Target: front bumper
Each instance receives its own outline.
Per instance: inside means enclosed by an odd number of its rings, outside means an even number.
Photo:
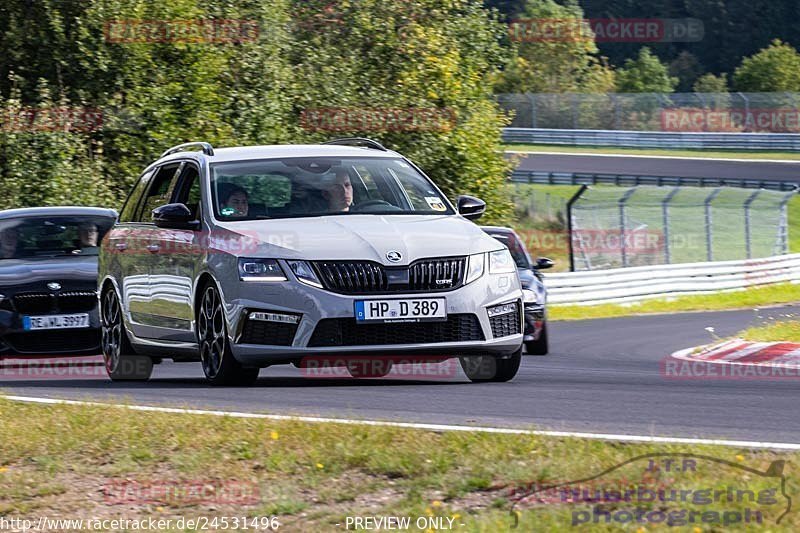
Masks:
[[[538,340],[543,329],[546,319],[546,310],[544,305],[533,303],[525,303],[524,308],[524,341],[529,342]]]
[[[380,356],[384,355],[447,356],[482,354],[506,357],[520,349],[523,341],[522,292],[515,274],[485,274],[477,280],[453,291],[406,294],[401,293],[360,295],[356,296],[335,293],[303,284],[292,277],[286,282],[240,282],[221,287],[231,336],[231,348],[236,359],[246,365],[261,366],[272,363],[298,360],[305,356],[327,354]],[[446,298],[448,322],[398,323],[379,325],[356,324],[354,307],[357,300],[406,298]],[[247,317],[252,312],[270,312],[300,317],[297,324],[275,324],[268,339],[279,339],[283,345],[250,342],[253,338],[253,323]],[[490,319],[487,308],[508,303],[515,304],[516,313]]]
[[[39,356],[81,356],[99,354],[101,336],[98,310],[96,308],[90,311],[81,311],[89,314],[89,327],[45,330],[26,331],[23,326],[23,314],[15,311],[0,310],[0,358],[18,356],[34,357]],[[34,313],[38,315],[59,314],[64,313]]]

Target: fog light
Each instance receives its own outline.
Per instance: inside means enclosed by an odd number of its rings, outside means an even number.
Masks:
[[[516,303],[510,303],[506,304],[503,304],[491,307],[487,309],[489,318],[516,312],[517,308]]]
[[[300,320],[300,316],[287,314],[264,312],[252,312],[247,315],[249,319],[258,321],[275,322],[293,324],[297,324]]]

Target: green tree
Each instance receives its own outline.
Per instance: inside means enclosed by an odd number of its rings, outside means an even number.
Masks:
[[[800,53],[790,45],[775,39],[769,47],[763,49],[754,55],[744,59],[733,75],[733,84],[737,91],[748,92],[800,92]]]
[[[591,28],[583,23],[583,11],[575,2],[568,2],[563,5],[551,0],[528,0],[518,19],[510,28],[510,36],[516,56],[508,66],[500,79],[496,91],[502,93],[520,93],[524,92],[545,93],[584,92],[592,93],[607,92],[613,87],[613,72],[599,56]]]
[[[711,73],[707,73],[697,79],[693,86],[693,91],[699,93],[728,93],[728,88],[727,78],[724,73],[719,76],[717,76]]]
[[[642,47],[637,58],[626,60],[624,68],[618,70],[616,74],[617,90],[623,93],[669,93],[673,92],[678,83],[678,78],[669,76],[667,67],[646,47]]]

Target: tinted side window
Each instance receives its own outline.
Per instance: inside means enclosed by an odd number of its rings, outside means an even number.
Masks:
[[[140,202],[141,206],[137,213],[137,220],[149,223],[152,219],[152,210],[162,205],[169,203],[170,196],[175,184],[177,171],[181,163],[175,163],[161,167],[152,179],[146,195]]]
[[[195,218],[198,218],[201,199],[201,182],[198,168],[193,164],[187,163],[181,173],[177,190],[172,201],[176,203],[183,203],[191,210]]]
[[[136,209],[139,204],[142,195],[152,177],[153,171],[148,171],[139,178],[128,197],[120,213],[120,222],[130,222],[134,220]]]

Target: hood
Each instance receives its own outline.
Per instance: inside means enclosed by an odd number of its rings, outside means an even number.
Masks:
[[[23,285],[27,286],[54,281],[62,282],[67,281],[73,281],[82,286],[87,282],[96,284],[98,268],[97,256],[66,256],[62,257],[43,257],[16,259],[6,259],[0,260],[0,290],[10,287]]]
[[[360,259],[395,265],[406,265],[420,258],[458,256],[491,251],[501,249],[502,245],[482,231],[477,225],[459,216],[403,215],[359,215],[353,214],[315,217],[219,223],[219,226],[257,244],[253,249],[258,256],[290,259],[329,260]],[[393,250],[401,254],[401,261],[389,263],[385,254]]]

